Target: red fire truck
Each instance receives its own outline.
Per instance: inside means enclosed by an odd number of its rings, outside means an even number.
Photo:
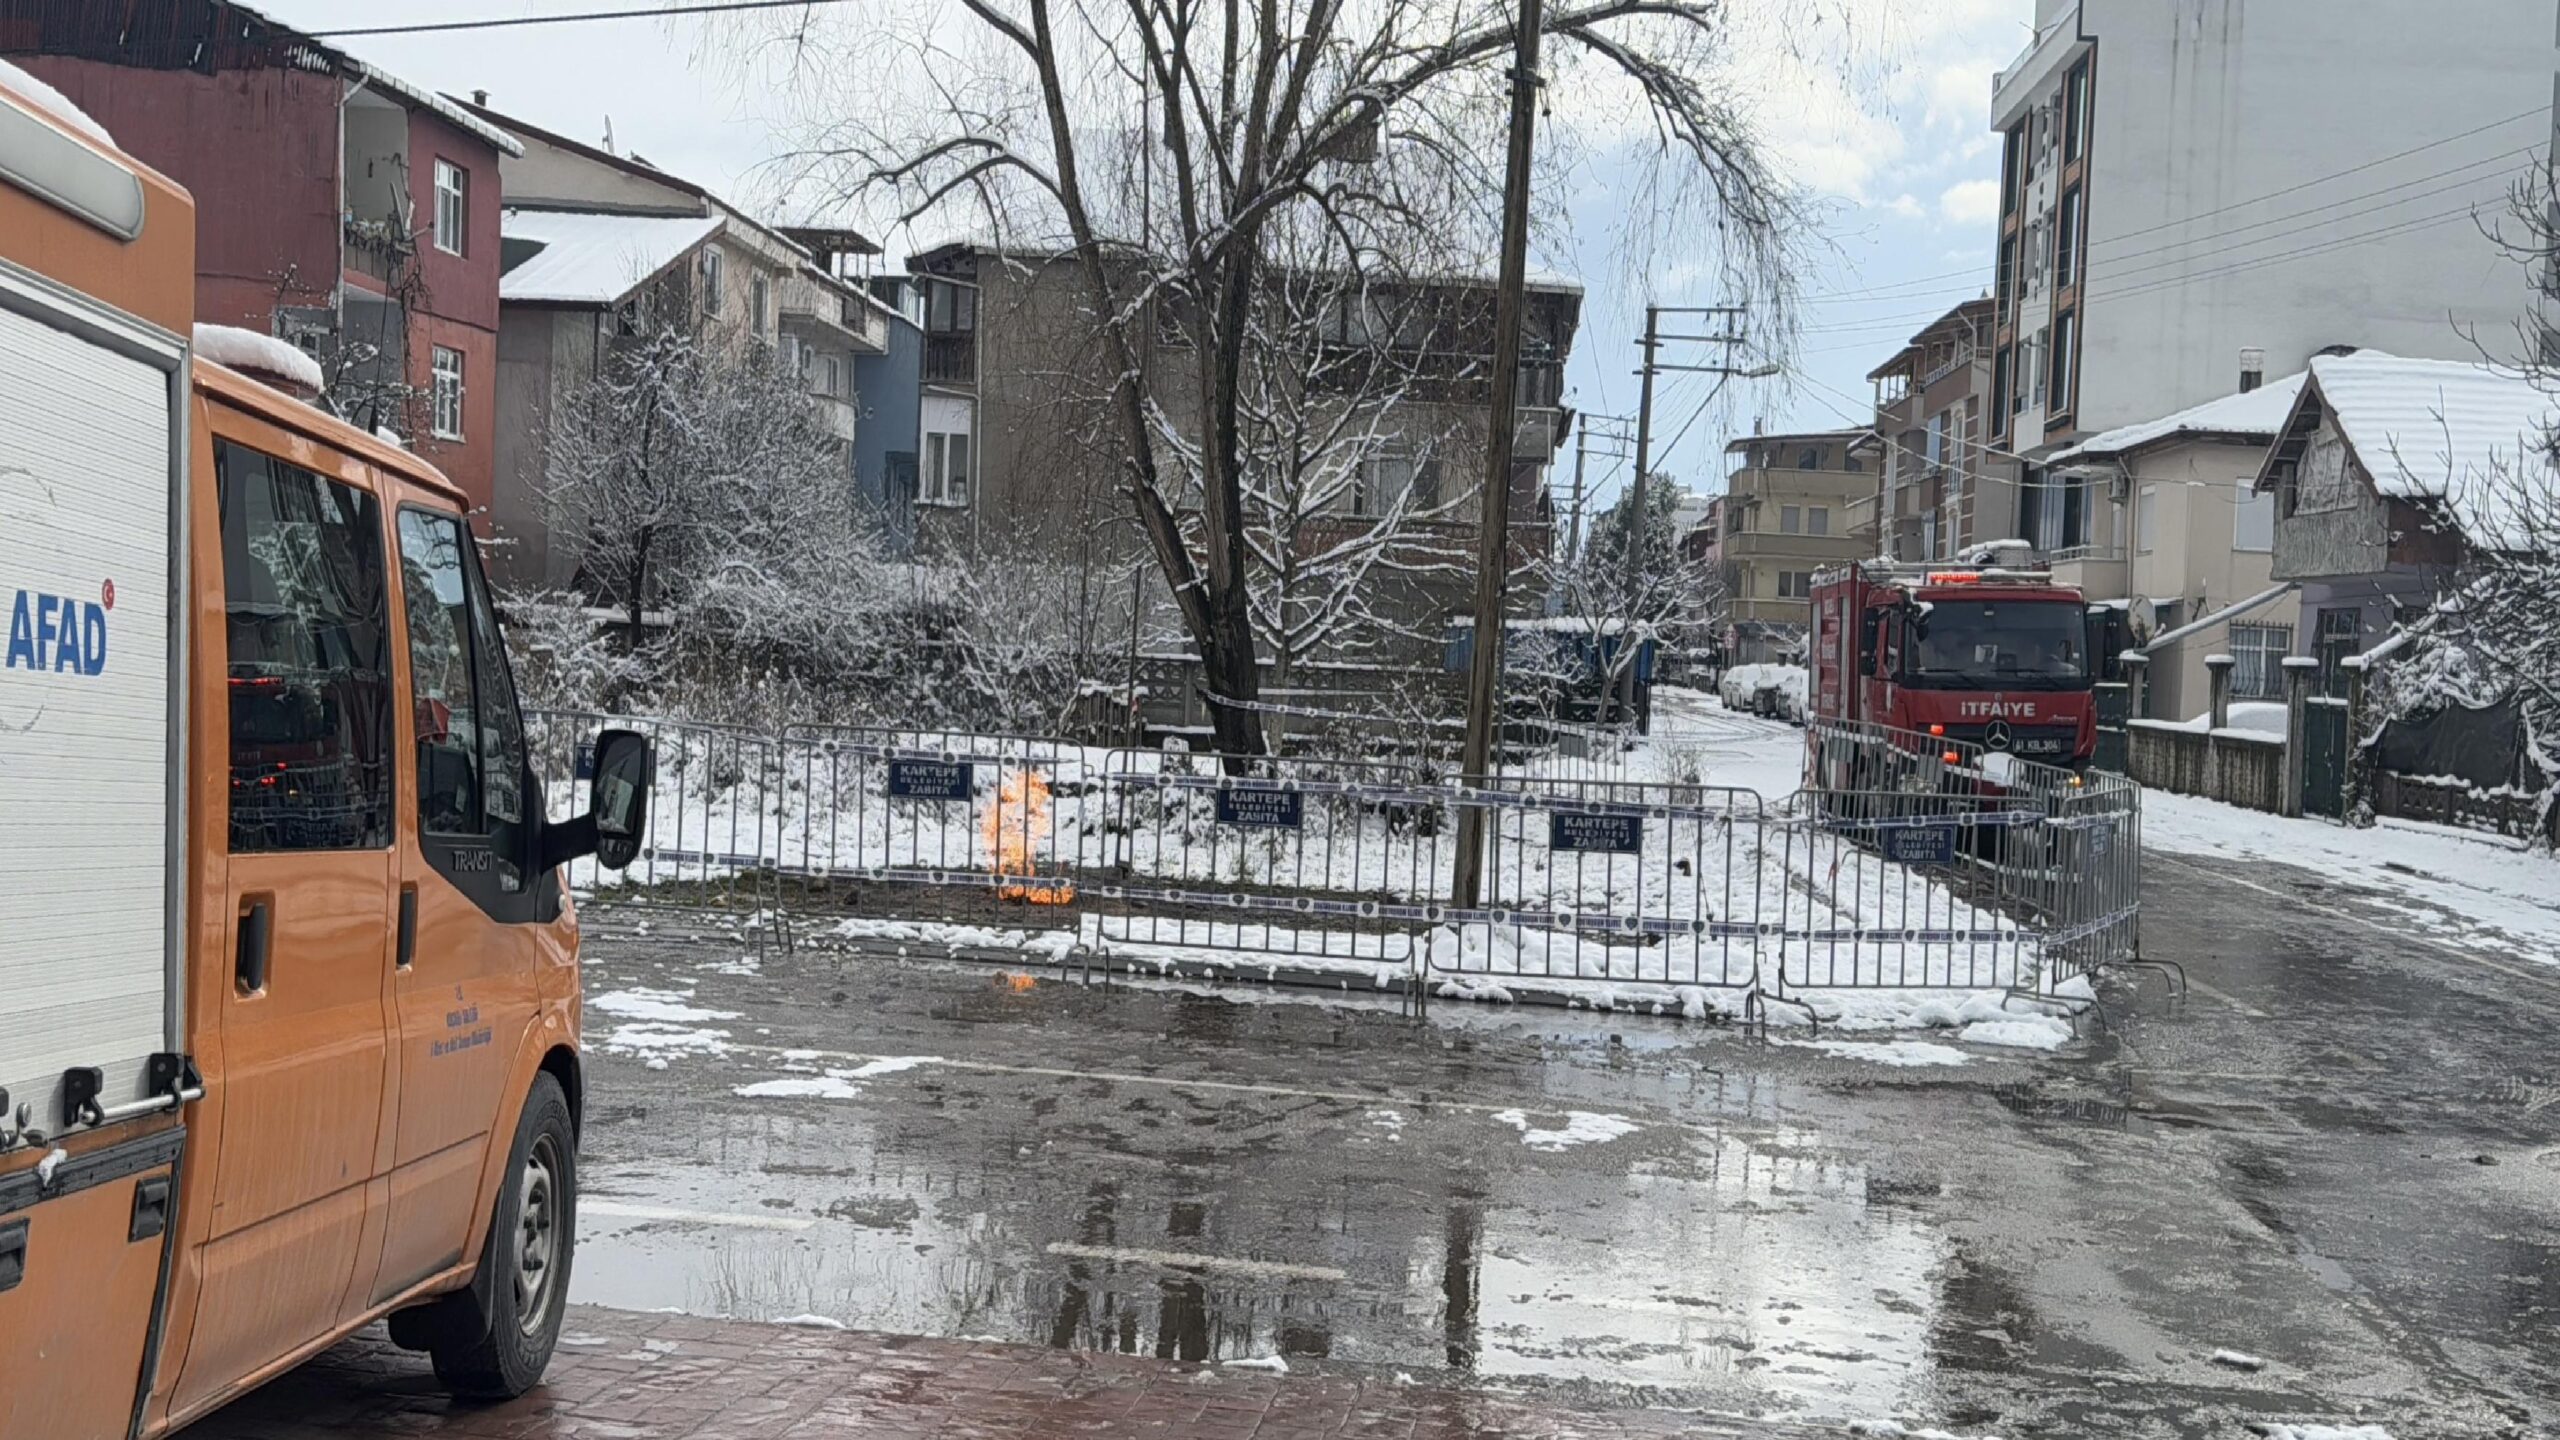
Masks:
[[[2092,757],[2096,739],[2086,607],[2079,589],[2054,583],[2048,571],[2024,568],[2025,550],[1993,547],[1953,563],[1858,562],[1819,573],[1812,588],[1811,684],[1813,720],[1864,722],[2061,766],[2083,767]]]

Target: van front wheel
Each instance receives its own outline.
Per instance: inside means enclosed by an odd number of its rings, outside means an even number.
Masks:
[[[575,1241],[576,1157],[569,1107],[556,1079],[539,1074],[521,1116],[486,1245],[471,1287],[444,1303],[454,1307],[429,1345],[436,1376],[459,1398],[498,1400],[514,1398],[538,1383],[554,1351],[563,1320]]]

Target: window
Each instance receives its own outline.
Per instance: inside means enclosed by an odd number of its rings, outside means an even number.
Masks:
[[[2159,504],[2156,485],[2143,485],[2137,497],[2136,512],[2136,543],[2138,552],[2146,554],[2151,553],[2156,548]]]
[[[431,427],[436,438],[455,441],[463,439],[465,389],[464,384],[463,356],[460,351],[436,345],[432,348]]]
[[[2292,636],[2291,626],[2235,623],[2229,627],[2228,642],[2236,663],[2232,673],[2234,699],[2273,700],[2284,698],[2282,661],[2290,651]]]
[[[1864,465],[1860,457],[1855,454],[1846,454],[1843,460],[1843,470],[1848,473],[1863,473]]]
[[[2029,403],[2040,408],[2046,404],[2048,372],[2047,358],[2050,352],[2049,331],[2040,329],[2027,343],[2024,364],[2032,375],[2033,391]]]
[[[2080,240],[2082,191],[2076,186],[2062,196],[2056,228],[2055,283],[2057,288],[2066,288],[2072,285],[2077,274],[2076,263]]]
[[[717,316],[723,311],[724,259],[721,249],[716,245],[705,246],[701,254],[700,266],[704,293],[702,307],[704,314]]]
[[[1776,571],[1777,599],[1810,599],[1811,571],[1785,571]]]
[[[2316,616],[2316,656],[2320,662],[2319,672],[2324,693],[2334,694],[2343,692],[2345,672],[2342,661],[2362,651],[2362,628],[2361,611],[2354,607],[2321,609]]]
[[[1822,452],[1819,446],[1809,446],[1802,449],[1797,457],[1796,468],[1802,470],[1818,470],[1822,468]]]
[[[465,253],[467,229],[467,175],[460,167],[439,157],[434,163],[434,245],[442,252],[459,256]]]
[[[2017,212],[2023,197],[2028,175],[2028,145],[2026,125],[2024,121],[2007,131],[2004,151],[2003,216]]]
[[[1991,409],[1995,434],[2005,434],[2008,427],[2008,417],[2014,412],[2010,402],[2012,387],[2011,381],[2014,364],[2013,350],[2004,346],[1996,351],[1992,369],[1992,390]]]
[[[770,327],[770,280],[762,274],[751,278],[750,295],[750,318],[752,333],[764,334]]]
[[[1803,533],[1802,520],[1802,507],[1793,505],[1781,506],[1780,532],[1786,534],[1796,534]]]
[[[2251,480],[2241,480],[2235,485],[2233,550],[2247,552],[2270,552],[2273,548],[2276,496],[2273,492],[2257,493]]]
[[[948,280],[935,280],[929,284],[926,330],[939,333],[962,333],[974,330],[975,290]]]
[[[2080,159],[2086,146],[2090,88],[2090,70],[2088,61],[2084,60],[2069,71],[2064,92],[2064,127],[2063,150],[2065,163]]]
[[[2050,408],[2056,415],[2068,415],[2075,405],[2076,314],[2066,311],[2056,321],[2052,335],[2050,365],[2052,376]]]
[[[921,480],[919,499],[922,503],[963,506],[969,503],[970,436],[965,433],[929,433],[925,435],[924,471]]]
[[[2017,271],[2018,241],[2016,236],[2007,236],[2000,241],[1997,260],[1996,281],[1998,296],[1998,316],[2002,322],[2013,321],[2016,316],[2023,277]]]
[[[830,397],[843,398],[844,394],[842,383],[842,363],[839,357],[832,353],[824,357],[824,388],[822,392]]]
[[[1826,536],[1830,533],[1828,507],[1807,507],[1805,515],[1806,534],[1817,536]]]
[[[529,843],[525,738],[504,650],[474,546],[460,517],[404,508],[396,519],[408,634],[417,768],[418,820],[431,856],[467,891],[484,901],[523,891]],[[432,842],[472,841],[461,848]]]
[[[230,766],[229,841],[232,854],[383,848],[391,842],[394,726],[380,506],[372,495],[226,441],[215,444],[225,583]]]

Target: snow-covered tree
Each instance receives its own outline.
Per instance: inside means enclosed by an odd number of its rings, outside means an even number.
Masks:
[[[1000,245],[1067,256],[1079,272],[1123,499],[1215,692],[1254,700],[1268,634],[1297,634],[1345,593],[1327,582],[1287,599],[1257,599],[1257,577],[1286,576],[1256,556],[1257,514],[1289,511],[1290,478],[1255,472],[1256,356],[1277,270],[1415,277],[1486,268],[1496,224],[1516,8],[1502,0],[1277,0],[1255,7],[1176,0],[965,0],[956,8],[917,3],[903,17],[885,1],[847,22],[816,12],[786,12],[797,92],[813,107],[802,167],[824,188],[894,225],[933,222],[965,234],[992,228]],[[1546,135],[1571,138],[1576,114],[1606,128],[1649,119],[1656,172],[1644,198],[1647,218],[1676,232],[1718,237],[1708,256],[1752,290],[1776,275],[1790,201],[1727,93],[1727,8],[1716,0],[1562,0],[1543,15],[1548,94],[1571,96],[1570,116],[1548,109]],[[1218,708],[1218,747],[1232,755],[1261,752],[1266,737],[1250,708]],[[1193,343],[1181,357],[1150,356],[1161,302],[1185,305]]]
[[[1558,555],[1549,568],[1548,583],[1574,654],[1607,655],[1604,693],[1613,699],[1601,707],[1604,716],[1615,716],[1615,700],[1638,653],[1639,644],[1606,644],[1604,638],[1631,631],[1637,638],[1672,644],[1707,625],[1726,590],[1721,568],[1691,554],[1677,526],[1678,487],[1658,475],[1645,488],[1645,519],[1640,543],[1636,536],[1634,488],[1629,486],[1609,509],[1595,516],[1580,552]],[[1524,669],[1526,656],[1512,660],[1513,671]],[[1636,564],[1629,565],[1629,549],[1636,548]]]

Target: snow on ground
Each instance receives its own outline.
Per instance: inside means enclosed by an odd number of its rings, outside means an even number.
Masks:
[[[629,988],[586,999],[586,1008],[627,1019],[673,1023],[686,1023],[739,1018],[738,1013],[693,1006],[691,993],[641,988]]]
[[[1559,1129],[1536,1128],[1527,1113],[1516,1108],[1493,1113],[1490,1118],[1496,1122],[1510,1125],[1521,1132],[1522,1143],[1532,1149],[1554,1152],[1584,1144],[1604,1143],[1635,1132],[1639,1127],[1619,1115],[1570,1110],[1565,1125]]]
[[[2337,885],[2364,891],[2364,903],[2418,921],[2441,943],[2560,966],[2560,860],[2500,838],[2416,822],[2386,819],[2369,829],[2348,828],[2320,819],[2289,819],[2193,797],[2146,789],[2143,798],[2143,841],[2149,852],[2230,861],[2268,861],[2309,870]]]
[[[1843,1058],[1898,1068],[1967,1065],[1975,1058],[1966,1051],[1935,1042],[1916,1040],[1868,1041],[1827,1039],[1782,1040],[1777,1043],[1812,1049]]]
[[[1017,951],[1056,963],[1075,948],[1078,933],[1071,930],[1029,930],[956,923],[888,920],[869,917],[852,917],[840,921],[832,932],[837,938],[888,942],[939,949],[949,953],[965,950],[994,950]]]
[[[2395,1440],[2390,1432],[2378,1425],[2335,1426],[2326,1424],[2299,1424],[2279,1423],[2252,1427],[2267,1440]]]
[[[733,1093],[744,1098],[788,1098],[857,1099],[864,1091],[858,1082],[896,1074],[923,1066],[943,1063],[940,1056],[903,1055],[876,1057],[854,1067],[831,1067],[816,1075],[796,1075],[735,1087]],[[815,1059],[820,1052],[804,1050],[785,1050],[780,1057],[789,1063]]]

